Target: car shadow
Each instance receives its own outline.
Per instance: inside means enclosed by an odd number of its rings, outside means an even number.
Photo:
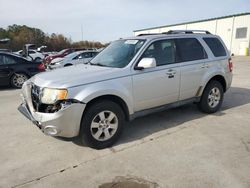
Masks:
[[[120,145],[142,139],[157,132],[181,125],[186,122],[201,118],[208,115],[204,113],[200,112],[195,104],[189,104],[153,114],[135,119],[131,122],[126,123],[126,126],[124,126],[123,133],[121,137],[118,142],[113,147]],[[210,115],[215,116],[222,116],[226,114],[226,110],[241,106],[250,103],[250,89],[245,88],[231,87],[227,92],[224,97],[224,101],[222,107],[220,111]],[[60,138],[61,140],[68,141],[72,141],[76,144],[85,146],[81,142],[78,137],[70,139]]]

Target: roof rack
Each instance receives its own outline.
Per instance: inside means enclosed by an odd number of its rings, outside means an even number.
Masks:
[[[141,36],[154,35],[158,35],[162,33],[143,33],[136,36]]]
[[[169,30],[169,31],[161,33],[143,33],[136,36],[148,36],[152,35],[167,34],[189,34],[200,33],[211,34],[209,31],[205,30]]]
[[[205,30],[169,30],[168,32],[164,32],[161,34],[182,34],[180,33],[185,34],[189,34],[200,33],[211,34],[209,31]]]

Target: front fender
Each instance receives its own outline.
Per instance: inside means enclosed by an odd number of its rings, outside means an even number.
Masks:
[[[85,103],[87,103],[96,98],[99,97],[106,95],[113,95],[120,98],[124,101],[128,108],[129,114],[133,114],[133,106],[132,87],[132,83],[131,78],[125,78],[127,79],[112,80],[99,82],[91,84],[86,85],[79,88],[75,88],[73,92],[74,94],[70,97]]]

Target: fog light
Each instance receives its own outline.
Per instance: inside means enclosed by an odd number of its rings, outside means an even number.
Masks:
[[[56,128],[56,127],[49,125],[50,126],[46,126],[43,131],[44,131],[44,134],[53,136],[56,135],[57,135],[58,131]]]

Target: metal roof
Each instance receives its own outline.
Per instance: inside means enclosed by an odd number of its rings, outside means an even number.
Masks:
[[[207,19],[192,21],[188,22],[184,22],[176,24],[165,25],[156,27],[147,28],[143,29],[135,30],[133,31],[136,32],[143,31],[153,29],[158,29],[166,27],[176,26],[180,25],[189,24],[201,22],[210,21],[215,20],[228,18],[232,17],[236,17],[241,16],[250,15],[250,12],[246,12],[246,13],[235,14],[226,16],[218,17]]]

